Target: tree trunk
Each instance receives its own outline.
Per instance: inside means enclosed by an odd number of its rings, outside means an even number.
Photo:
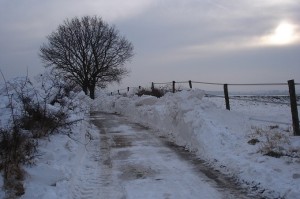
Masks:
[[[83,92],[84,90],[85,95],[88,95],[88,87],[86,86],[82,86]]]
[[[85,78],[82,85],[82,88],[86,96],[87,94],[88,96],[89,86],[88,78]]]
[[[89,87],[90,94],[90,98],[93,99],[95,99],[95,86],[93,85]]]

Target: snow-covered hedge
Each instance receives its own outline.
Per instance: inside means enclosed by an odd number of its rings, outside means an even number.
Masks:
[[[33,82],[28,77],[13,79],[0,86],[0,107],[1,111],[0,116],[0,171],[3,171],[4,183],[4,187],[7,191],[7,197],[12,197],[24,194],[24,190],[22,182],[24,179],[24,173],[21,165],[33,164],[35,158],[38,145],[38,138],[47,137],[55,133],[60,133],[71,134],[72,130],[71,126],[77,121],[84,118],[84,112],[89,112],[88,99],[83,93],[75,93],[71,91],[66,92],[63,82],[56,84],[52,81],[46,81],[48,76],[42,76]]]

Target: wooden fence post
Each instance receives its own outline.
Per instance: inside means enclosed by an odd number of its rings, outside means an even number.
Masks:
[[[154,90],[154,82],[152,82],[151,86],[151,90]]]
[[[172,84],[173,84],[172,89],[173,93],[175,93],[175,81],[173,81]]]
[[[113,92],[111,92],[111,97],[113,94]]]
[[[141,86],[139,86],[139,89],[141,89]]]
[[[127,92],[129,92],[129,89],[131,88],[127,87]]]
[[[118,93],[120,96],[120,91],[118,89]]]
[[[189,80],[189,86],[191,90],[192,88],[192,82],[193,81]]]
[[[230,110],[229,96],[228,91],[228,85],[226,84],[224,84],[224,93],[225,99],[226,109],[229,110]]]
[[[297,104],[297,98],[295,89],[295,85],[294,80],[289,80],[288,83],[289,87],[290,101],[291,110],[293,123],[293,127],[294,135],[296,136],[300,136],[299,123],[298,111]]]

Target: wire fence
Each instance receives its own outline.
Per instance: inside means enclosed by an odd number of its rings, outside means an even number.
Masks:
[[[222,86],[223,90],[221,95],[218,95],[210,93],[205,94],[206,97],[211,97],[224,98],[225,100],[226,109],[229,110],[231,109],[230,105],[230,101],[235,100],[251,102],[260,103],[270,104],[283,105],[290,106],[291,110],[294,134],[300,136],[299,123],[298,110],[298,106],[297,101],[299,98],[296,94],[296,86],[300,85],[300,83],[295,83],[294,80],[290,80],[286,83],[232,83],[228,84],[224,83],[209,82],[195,81],[190,80],[188,81],[181,81],[159,82],[151,82],[151,90],[158,89],[157,86],[160,86],[160,90],[162,86],[166,87],[164,89],[174,93],[184,89],[179,87],[188,85],[188,89],[193,89],[193,86],[198,85],[203,85]],[[234,87],[239,87],[237,86],[243,87],[256,86],[260,87],[265,86],[286,86],[288,89],[288,95],[282,96],[280,97],[285,97],[285,103],[279,100],[275,101],[265,100],[261,96],[259,100],[257,96],[252,98],[245,95],[229,95],[229,88]],[[125,93],[130,91],[130,89],[146,89],[138,85],[138,87],[129,87],[112,92],[110,94],[120,94],[125,91]],[[276,122],[279,123],[285,123],[283,122]]]
[[[270,104],[285,105],[290,105],[290,103],[282,102],[276,102],[272,101],[260,100],[253,99],[241,98],[237,96],[235,97],[229,97],[229,99],[244,101],[253,102],[261,103]]]

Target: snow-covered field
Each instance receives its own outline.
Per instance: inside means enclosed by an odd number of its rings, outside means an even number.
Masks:
[[[159,99],[149,96],[138,97],[134,95],[122,96],[109,96],[101,92],[91,106],[91,110],[96,111],[118,112],[127,117],[132,121],[148,126],[160,134],[179,145],[186,147],[213,168],[235,178],[244,186],[255,192],[259,192],[267,198],[284,198],[291,199],[300,198],[300,137],[291,136],[291,124],[291,118],[289,106],[284,105],[266,104],[235,100],[231,101],[231,111],[224,110],[224,98],[206,98],[203,91],[197,90],[183,91],[175,94],[169,93]],[[34,198],[76,198],[77,192],[77,187],[84,187],[89,185],[84,176],[87,172],[94,173],[98,168],[97,163],[90,161],[89,153],[100,141],[99,130],[89,123],[87,114],[86,119],[74,126],[71,137],[61,134],[53,135],[48,139],[41,140],[38,155],[35,160],[35,165],[31,167],[25,167],[26,179],[24,184],[26,193],[21,198],[25,199]],[[264,155],[269,152],[275,152],[280,158]],[[4,192],[0,190],[0,198],[4,198]],[[0,186],[3,186],[3,178],[0,176]],[[6,104],[1,99],[2,109]],[[275,121],[281,123],[274,123],[265,121]],[[83,96],[80,100],[87,100]],[[80,115],[74,115],[75,119]],[[252,140],[252,144],[247,143]],[[81,102],[86,104],[90,102]]]

